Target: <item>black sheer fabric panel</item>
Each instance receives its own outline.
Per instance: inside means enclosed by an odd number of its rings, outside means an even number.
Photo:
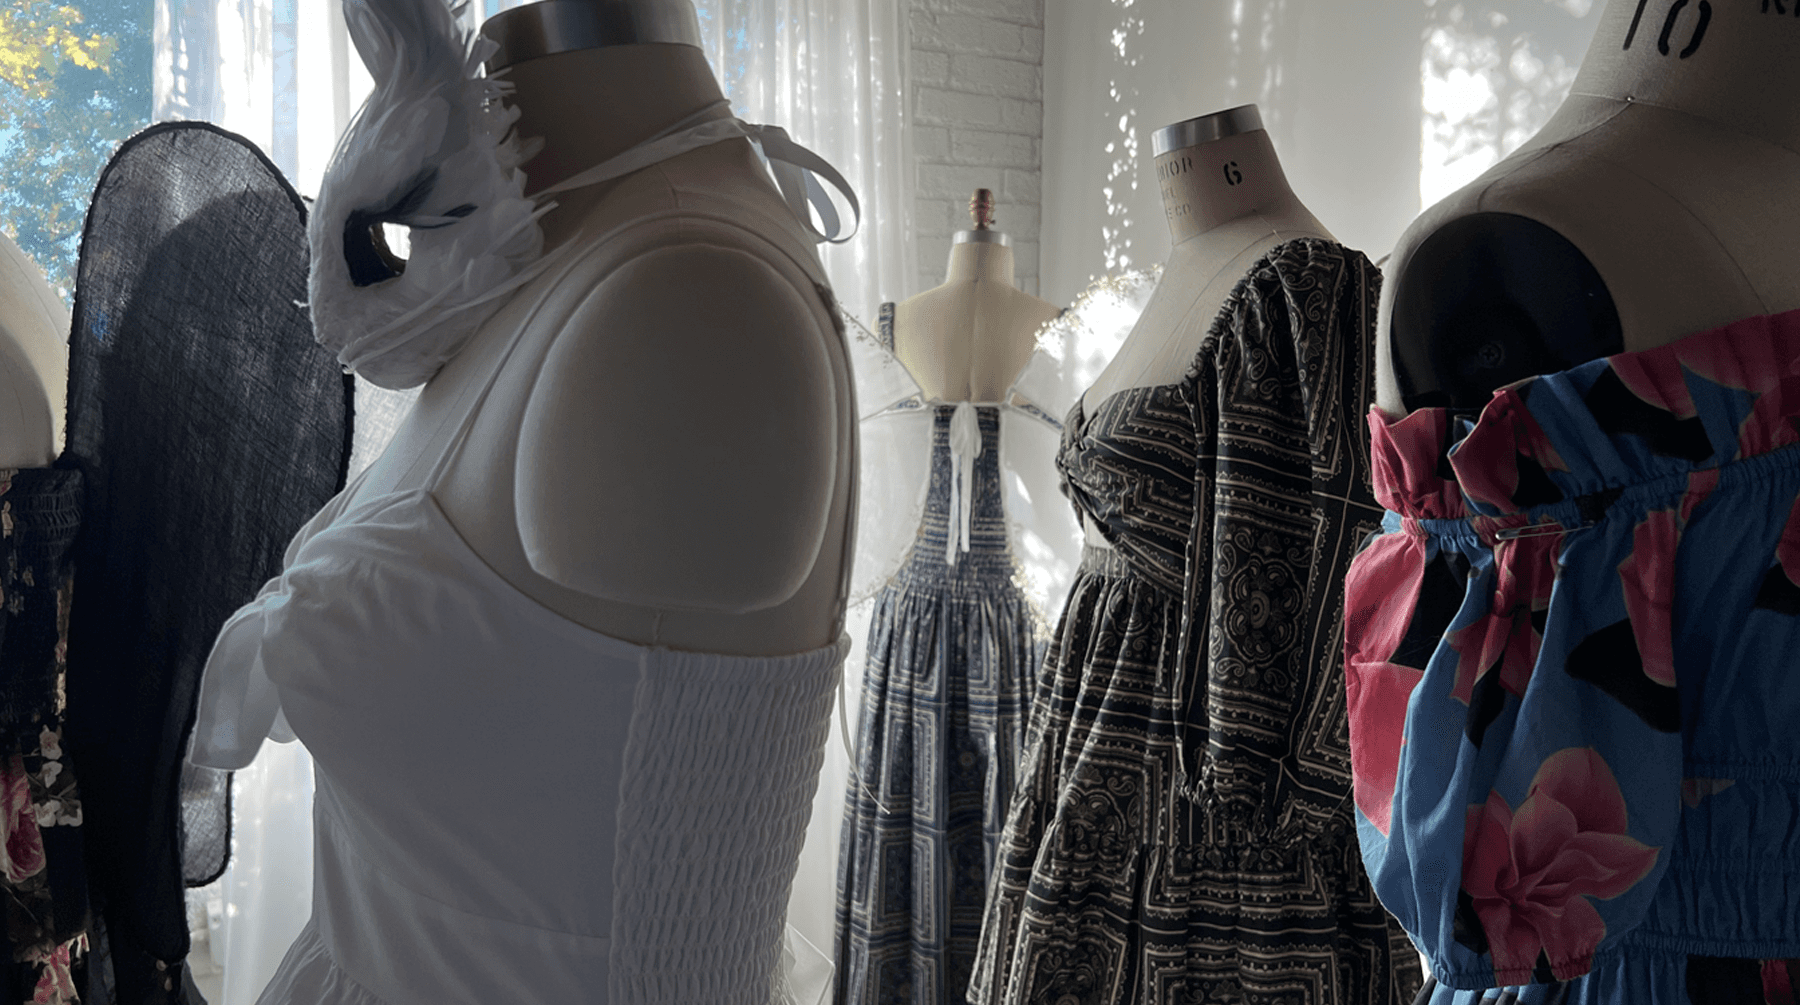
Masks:
[[[207,881],[221,872],[229,845],[229,775],[183,769],[203,663],[223,622],[277,573],[290,536],[342,486],[348,460],[353,386],[329,352],[315,344],[306,307],[308,259],[304,205],[278,171],[247,141],[201,122],[150,127],[122,145],[99,181],[83,235],[71,337],[67,448],[60,465],[81,471],[86,481],[84,519],[74,558],[80,589],[70,624],[68,739],[86,790],[86,840],[95,907],[104,921],[116,1003],[192,1001],[183,964],[189,945],[183,886]]]

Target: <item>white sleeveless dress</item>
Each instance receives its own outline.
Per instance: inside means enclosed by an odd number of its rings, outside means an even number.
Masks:
[[[284,573],[226,625],[209,663],[192,755],[195,762],[232,769],[248,763],[263,737],[289,724],[316,757],[314,915],[259,1001],[268,1005],[418,1005],[624,1001],[770,1002],[778,968],[786,901],[821,759],[831,701],[847,642],[798,655],[760,658],[699,654],[639,646],[596,633],[545,609],[497,576],[461,539],[427,490],[374,496],[342,511],[334,502],[295,538]]]
[[[551,612],[502,578],[471,549],[438,506],[432,490],[467,436],[476,405],[421,487],[356,498],[360,477],[302,529],[288,549],[282,574],[224,626],[205,671],[189,759],[232,770],[249,764],[265,737],[302,740],[315,759],[313,914],[258,1001],[262,1005],[564,1005],[580,1002],[758,1005],[792,1000],[782,959],[787,905],[822,760],[831,706],[849,641],[786,657],[727,656],[641,646],[603,635]],[[855,449],[849,408],[841,435]],[[711,225],[685,210],[690,230]]]

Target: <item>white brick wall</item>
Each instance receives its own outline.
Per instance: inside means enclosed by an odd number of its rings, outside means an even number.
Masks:
[[[976,187],[995,191],[997,227],[1012,237],[1018,286],[1034,295],[1038,291],[1044,0],[911,0],[911,63],[918,193],[915,209],[915,234],[920,274],[915,293],[941,283],[953,233],[969,227],[968,199]]]

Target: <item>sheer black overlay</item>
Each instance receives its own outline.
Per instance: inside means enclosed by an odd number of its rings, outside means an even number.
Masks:
[[[349,455],[353,385],[329,352],[315,344],[307,308],[306,206],[276,168],[248,141],[201,122],[154,125],[123,144],[99,180],[83,234],[71,335],[67,449],[58,467],[80,471],[85,487],[68,645],[68,747],[82,781],[91,894],[100,927],[90,981],[88,1002],[197,1002],[183,967],[189,944],[183,885],[202,885],[223,871],[229,848],[229,774],[183,766],[203,663],[221,624],[279,570],[288,539],[342,486]]]

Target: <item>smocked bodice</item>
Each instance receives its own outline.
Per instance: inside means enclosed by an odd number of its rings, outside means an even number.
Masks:
[[[997,406],[934,404],[931,468],[924,509],[915,540],[901,575],[939,577],[948,576],[954,581],[990,578],[997,569],[1010,578],[1013,569],[1000,467],[1000,415]],[[967,551],[956,546],[954,564],[946,570],[952,537],[962,520],[961,507],[967,505]],[[966,408],[975,429],[967,430],[958,444],[956,412]],[[959,471],[967,457],[967,483],[958,485]],[[964,536],[957,535],[959,546]]]

